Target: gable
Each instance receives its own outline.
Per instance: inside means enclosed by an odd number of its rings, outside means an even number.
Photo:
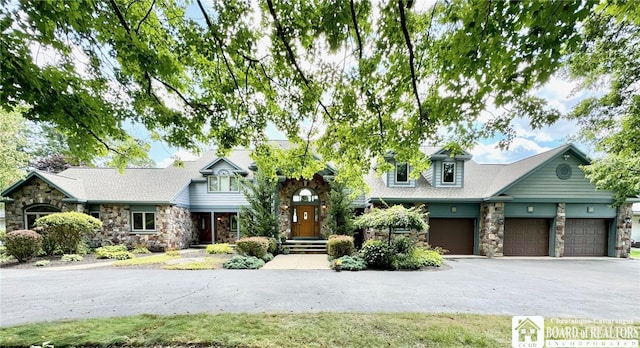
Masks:
[[[536,199],[543,201],[556,201],[560,199],[566,202],[589,199],[593,203],[599,202],[606,203],[612,202],[612,193],[609,191],[596,190],[595,185],[588,180],[579,166],[588,163],[582,159],[577,157],[571,153],[565,153],[565,155],[557,156],[541,166],[537,168],[519,181],[499,192],[495,195],[505,194],[514,198],[514,201],[521,199],[531,200]]]
[[[234,173],[244,175],[248,174],[246,171],[234,163],[229,160],[230,159],[220,157],[216,159],[210,163],[200,170],[200,173],[204,175],[216,175],[221,172],[225,171],[229,173]]]

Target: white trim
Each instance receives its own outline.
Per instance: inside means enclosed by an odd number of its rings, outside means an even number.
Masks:
[[[229,174],[228,171],[222,171],[220,172],[226,172],[226,175],[223,173],[223,175],[218,174],[216,175],[209,175],[207,178],[207,193],[229,193],[240,192],[240,185],[239,178],[234,174]],[[229,190],[221,190],[221,182],[226,179],[228,182]],[[211,181],[213,178],[217,178],[217,190],[211,190]],[[235,190],[231,188],[233,188],[232,181],[235,180]]]
[[[157,219],[156,211],[132,211],[131,214],[131,232],[134,233],[153,233],[157,232],[157,224],[156,217]],[[136,229],[135,226],[135,221],[134,214],[143,214],[142,219],[143,228],[141,229]],[[154,224],[153,229],[147,229],[146,226],[146,214],[153,214],[154,218],[153,217],[153,222]]]
[[[400,183],[405,184],[410,182],[409,175],[409,166],[407,162],[396,162],[395,166],[395,170],[394,174],[395,174],[394,180],[394,184]],[[400,165],[404,165],[406,168],[405,172],[406,178],[404,181],[398,180],[398,166]]]

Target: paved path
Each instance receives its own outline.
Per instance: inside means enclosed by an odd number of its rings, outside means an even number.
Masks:
[[[183,313],[264,312],[310,312],[333,311],[374,312],[451,312],[549,316],[640,320],[640,260],[603,258],[596,260],[504,259],[463,259],[446,261],[450,269],[441,271],[389,272],[382,271],[336,272],[325,270],[270,270],[258,271],[242,270],[186,271],[110,269],[70,270],[54,272],[41,270],[0,270],[0,326],[51,320],[120,316],[144,313],[169,314]]]
[[[273,260],[267,263],[261,270],[293,270],[300,270],[304,269],[307,270],[311,269],[324,270],[330,270],[329,266],[328,255],[324,254],[291,254],[287,255],[276,255]]]

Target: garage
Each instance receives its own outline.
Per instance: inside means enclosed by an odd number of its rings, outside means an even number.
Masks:
[[[474,248],[474,219],[450,218],[429,218],[429,244],[432,246],[437,246],[448,250],[448,254],[459,255],[469,255],[473,254]]]
[[[520,218],[506,218],[504,226],[504,233],[503,254],[506,256],[545,256],[549,255],[549,234],[550,224],[548,219]]]
[[[606,219],[567,219],[565,224],[564,247],[564,256],[608,256],[608,224]]]

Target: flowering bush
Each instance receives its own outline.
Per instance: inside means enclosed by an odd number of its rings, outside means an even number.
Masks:
[[[360,251],[360,255],[366,263],[368,267],[382,269],[387,269],[390,267],[392,259],[392,249],[384,242],[380,240],[371,240],[366,242]]]
[[[236,249],[240,255],[250,256],[254,256],[261,259],[265,256],[269,248],[269,239],[265,237],[245,237],[240,239],[236,243]]]
[[[42,244],[42,236],[31,230],[18,230],[7,233],[6,238],[6,249],[8,254],[13,256],[20,262],[25,262],[32,258],[40,249]]]
[[[337,235],[333,236],[330,236],[327,244],[328,250],[327,249],[328,255],[332,258],[339,258],[346,255],[351,255],[354,250],[354,241],[353,237],[344,235]]]

